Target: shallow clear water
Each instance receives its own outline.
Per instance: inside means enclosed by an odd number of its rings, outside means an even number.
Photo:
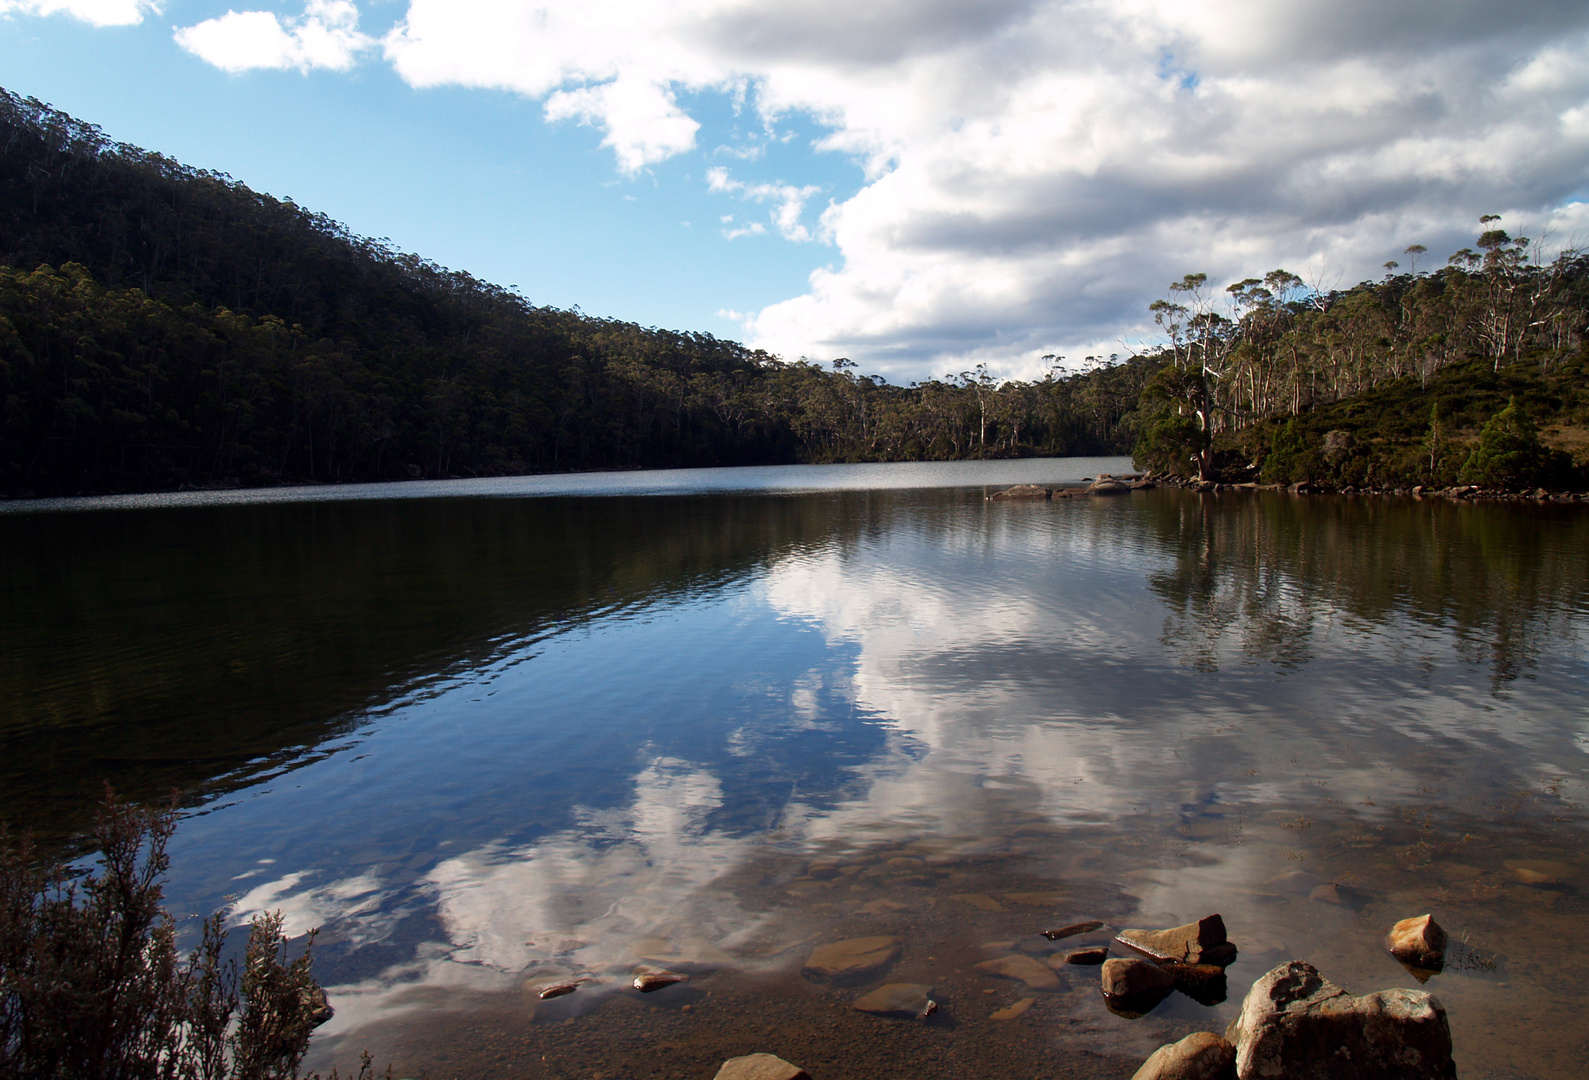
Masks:
[[[1127,1076],[1155,1045],[1196,1029],[1222,1030],[1251,980],[1283,959],[1304,958],[1355,993],[1414,983],[1379,945],[1392,922],[1429,911],[1461,942],[1460,961],[1427,983],[1450,1011],[1462,1076],[1577,1076],[1589,1046],[1583,892],[1589,885],[1582,805],[1589,780],[1589,516],[1582,508],[1160,490],[1059,503],[987,503],[984,492],[1016,482],[1065,483],[1126,462],[1036,462],[644,474],[202,495],[21,508],[0,515],[0,811],[63,839],[103,780],[144,798],[176,785],[191,809],[174,842],[169,900],[186,919],[230,903],[237,919],[280,908],[295,931],[321,925],[315,961],[338,1014],[317,1036],[311,1065],[352,1064],[365,1046],[406,1076],[709,1076],[725,1056],[776,1051],[817,1076]],[[1117,928],[1170,926],[1218,910],[1242,954],[1228,972],[1231,1000],[1206,1006],[1178,994],[1135,1020],[1105,1009],[1094,968],[1067,967],[1042,991],[977,970],[989,957],[1071,947],[1031,937],[1051,924],[1096,917]],[[828,987],[800,976],[816,944],[865,935],[897,935],[904,948],[894,967],[857,987]],[[879,1019],[848,1006],[877,982],[930,982],[942,1009],[927,1022]],[[620,987],[647,960],[691,969],[690,982],[644,997]],[[543,1004],[532,991],[565,975],[589,978],[577,993]],[[990,1015],[1027,997],[1034,1003],[1011,1021]]]

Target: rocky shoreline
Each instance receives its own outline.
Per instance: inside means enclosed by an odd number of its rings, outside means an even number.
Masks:
[[[1449,1017],[1438,999],[1422,989],[1392,988],[1354,997],[1306,962],[1292,959],[1274,966],[1251,985],[1237,1015],[1222,1032],[1198,1031],[1156,1049],[1130,1080],[1258,1080],[1282,1076],[1291,1080],[1455,1080]],[[1032,992],[1058,989],[1055,973],[1070,965],[1094,964],[1102,955],[1100,990],[1106,1009],[1127,1018],[1145,1015],[1176,990],[1207,1006],[1225,1000],[1224,971],[1239,955],[1218,913],[1185,925],[1156,930],[1126,929],[1113,933],[1108,946],[1049,955],[1046,963],[1020,951],[977,965],[985,975],[1020,981]],[[867,983],[884,974],[899,956],[899,939],[882,936],[839,941],[815,949],[801,974],[811,981],[838,984]],[[1421,983],[1444,966],[1447,935],[1429,914],[1401,920],[1389,930],[1382,945]],[[931,984],[889,983],[870,990],[852,1003],[853,1009],[898,1021],[924,1021],[938,1012]],[[813,1080],[802,1067],[763,1051],[725,1061],[713,1080]],[[1100,920],[1088,920],[1039,933],[1047,941],[1084,939],[1106,929]],[[1019,1015],[1036,999],[1026,998],[991,1019],[1007,1020]],[[1130,955],[1108,957],[1112,948]]]
[[[1420,485],[1408,487],[1346,487],[1338,489],[1311,481],[1302,481],[1288,485],[1247,482],[1221,482],[1191,479],[1172,474],[1147,472],[1130,474],[1105,474],[1095,478],[1084,478],[1088,485],[1050,488],[1033,484],[1018,485],[987,495],[990,501],[1034,501],[1119,494],[1162,487],[1171,487],[1202,493],[1215,493],[1248,491],[1281,492],[1299,495],[1326,494],[1431,498],[1466,501],[1488,501],[1546,503],[1589,503],[1589,493],[1539,488],[1523,491],[1515,491],[1469,485],[1459,485],[1443,488]]]

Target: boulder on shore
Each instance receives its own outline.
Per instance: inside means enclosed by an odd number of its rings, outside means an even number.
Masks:
[[[1385,947],[1391,954],[1404,963],[1431,970],[1438,970],[1443,966],[1447,937],[1446,932],[1433,920],[1432,915],[1427,915],[1401,920],[1392,927],[1385,940]]]
[[[1237,948],[1228,941],[1222,917],[1216,913],[1193,923],[1163,930],[1128,929],[1120,931],[1115,940],[1135,951],[1155,960],[1226,967],[1236,959]]]
[[[1149,1057],[1133,1076],[1131,1080],[1228,1080],[1235,1076],[1236,1048],[1224,1038],[1212,1032],[1196,1032],[1175,1043],[1163,1045]]]
[[[1254,983],[1225,1037],[1236,1046],[1236,1074],[1239,1080],[1450,1080],[1455,1077],[1450,1030],[1445,1010],[1436,998],[1423,991],[1396,989],[1355,997],[1326,979],[1308,963],[1293,961],[1277,966]]]

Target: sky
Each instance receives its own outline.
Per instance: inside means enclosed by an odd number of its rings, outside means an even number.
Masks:
[[[1542,241],[1545,254],[1589,240],[1589,5],[1579,0],[898,0],[518,0],[0,0],[0,85],[99,125],[108,134],[328,214],[353,229],[559,308],[740,340],[792,360],[848,358],[898,384],[987,366],[997,376],[1034,377],[1056,353],[1076,367],[1085,355],[1125,354],[1155,340],[1147,305],[1186,273],[1207,273],[1216,287],[1282,267],[1325,289],[1378,276],[1412,244],[1426,245],[1421,271],[1475,240],[1481,214],[1502,214],[1501,227]]]

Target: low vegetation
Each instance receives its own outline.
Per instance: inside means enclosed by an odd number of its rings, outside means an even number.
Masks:
[[[297,1077],[313,1028],[328,1015],[324,996],[313,977],[308,943],[295,958],[282,934],[280,915],[261,916],[253,922],[241,967],[225,957],[226,932],[219,913],[204,923],[200,942],[185,958],[179,955],[174,924],[162,907],[162,881],[170,863],[165,849],[176,823],[175,809],[149,810],[116,801],[107,793],[91,837],[100,854],[98,872],[83,874],[42,859],[28,837],[16,838],[0,826],[0,1076],[20,1080],[269,1080]]]

